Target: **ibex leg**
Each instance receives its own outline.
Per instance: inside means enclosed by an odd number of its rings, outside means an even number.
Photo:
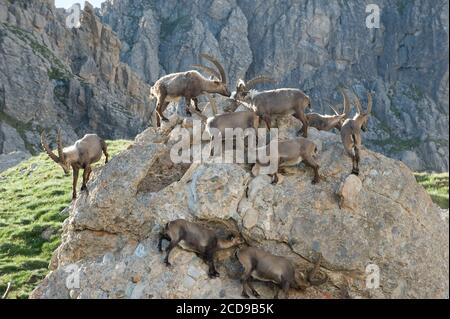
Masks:
[[[201,111],[198,106],[198,99],[199,98],[196,97],[192,98],[192,99],[194,103],[195,110],[199,111],[200,113]]]
[[[312,157],[313,156],[308,156],[304,158],[304,162],[314,170],[314,178],[312,182],[314,184],[319,183],[320,179],[319,172],[319,166],[316,162]]]
[[[73,190],[72,199],[75,199],[77,196],[76,190],[78,177],[79,169],[77,169],[73,168]]]
[[[84,169],[83,174],[83,180],[81,189],[82,191],[87,190],[87,185],[86,185],[89,179],[90,175],[90,174],[92,170],[90,166],[88,166]]]
[[[294,116],[302,122],[302,127],[300,131],[302,133],[303,137],[307,138],[308,122],[306,115],[305,115],[303,110],[296,110]]]
[[[243,284],[242,289],[243,289],[241,295],[246,298],[249,298],[249,296],[247,292],[248,284],[251,275],[252,269],[245,269],[243,274],[241,278],[242,286]]]
[[[104,156],[105,154],[106,159],[105,160],[105,164],[107,164],[109,160],[109,155],[107,149],[107,145],[105,141],[103,140],[102,139],[101,144],[102,149]]]
[[[353,165],[352,174],[359,175],[359,167],[360,155],[360,151],[358,147],[354,147],[354,150],[355,154],[353,158]]]

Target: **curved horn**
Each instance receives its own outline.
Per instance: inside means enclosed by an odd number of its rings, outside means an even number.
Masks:
[[[336,110],[331,104],[327,103],[330,108],[334,111],[335,115],[339,116],[340,115]]]
[[[344,112],[345,115],[348,116],[350,112],[350,104],[349,99],[344,89],[341,88],[340,91],[343,98]]]
[[[220,76],[221,82],[225,83],[227,82],[226,77],[225,71],[223,67],[215,58],[210,55],[206,54],[201,54],[200,56],[208,60],[215,65],[219,72],[221,77]]]
[[[42,131],[41,136],[41,144],[43,148],[51,159],[56,162],[58,163],[61,161],[59,157],[54,154],[50,148],[46,140],[45,131]]]
[[[63,148],[62,145],[61,130],[62,129],[58,128],[57,139],[56,138],[58,154],[60,159],[63,160],[64,160]]]
[[[219,73],[215,70],[209,67],[199,64],[195,64],[191,66],[194,67],[198,69],[202,70],[212,76],[215,77],[220,80],[221,77]]]
[[[368,103],[367,110],[367,114],[370,114],[372,109],[372,105],[373,101],[372,100],[372,96],[370,92],[369,92],[367,96],[368,96]]]
[[[257,76],[248,81],[247,80],[246,87],[249,89],[253,88],[256,84],[262,83],[266,83],[270,82],[273,83],[276,81],[272,78],[267,76],[261,75],[259,76]]]
[[[353,90],[353,93],[356,99],[354,102],[355,102],[355,105],[357,109],[358,114],[361,114],[362,112],[362,106],[358,97],[356,93]]]

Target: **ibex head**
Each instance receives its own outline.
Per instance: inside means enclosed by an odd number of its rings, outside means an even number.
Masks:
[[[255,86],[260,83],[275,82],[272,78],[262,75],[258,76],[257,76],[246,82],[244,80],[240,79],[238,81],[236,86],[236,90],[233,95],[233,98],[237,100],[243,100],[249,95],[251,90],[254,89]]]
[[[244,240],[239,233],[232,232],[228,232],[224,237],[225,238],[218,238],[218,247],[221,249],[225,249],[241,245],[242,244],[246,242]]]
[[[352,93],[355,95],[355,105],[357,109],[357,117],[358,117],[361,124],[361,130],[365,132],[367,131],[367,128],[369,116],[371,112],[372,106],[372,96],[370,92],[367,93],[368,101],[367,107],[367,111],[365,112],[362,111],[362,107],[359,99],[355,92]]]
[[[234,112],[239,105],[239,102],[247,102],[250,96],[252,91],[257,92],[254,89],[255,86],[260,83],[275,82],[272,78],[262,75],[257,76],[246,82],[243,79],[239,79],[236,86],[236,90],[231,94],[232,101],[225,110],[227,112]]]
[[[58,156],[56,156],[50,148],[46,140],[45,132],[44,130],[41,134],[41,142],[42,146],[50,158],[62,167],[63,170],[66,175],[69,174],[70,170],[70,165],[67,161],[63,151],[62,143],[61,138],[61,131],[62,130],[58,129],[57,138],[56,143],[57,141],[57,146]]]
[[[193,66],[202,69],[208,73],[213,76],[213,80],[215,84],[217,87],[217,93],[222,95],[225,96],[230,97],[231,93],[228,88],[227,83],[226,75],[223,66],[219,63],[217,59],[207,54],[201,54],[200,56],[206,59],[212,63],[214,64],[218,71],[218,72],[213,69],[199,64]]]

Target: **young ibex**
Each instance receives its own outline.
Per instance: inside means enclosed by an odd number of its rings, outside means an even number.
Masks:
[[[252,247],[244,247],[236,252],[236,256],[244,270],[241,279],[243,287],[242,296],[248,298],[248,287],[256,298],[260,297],[259,293],[255,290],[251,282],[252,278],[263,281],[271,282],[275,284],[276,290],[274,298],[278,300],[280,289],[284,291],[285,297],[288,297],[288,292],[290,288],[301,290],[307,289],[308,285],[320,285],[326,282],[328,278],[324,273],[320,279],[315,278],[320,268],[321,257],[320,256],[314,267],[307,275],[307,281],[305,281],[295,269],[290,260],[284,257],[274,255],[258,248]]]
[[[164,229],[160,234],[158,245],[158,250],[162,253],[162,240],[164,239],[170,241],[169,245],[166,250],[165,264],[170,267],[169,257],[170,251],[182,241],[183,241],[183,248],[196,252],[200,258],[202,258],[209,267],[208,273],[209,277],[218,277],[219,275],[214,266],[214,255],[218,250],[227,249],[243,243],[241,237],[237,234],[230,233],[224,238],[214,231],[199,224],[182,219],[177,219],[166,224]]]
[[[367,112],[362,112],[362,107],[360,102],[356,94],[354,94],[356,98],[355,103],[357,110],[357,114],[351,119],[346,119],[341,129],[341,137],[345,151],[348,156],[352,158],[352,174],[359,175],[359,163],[360,159],[361,139],[361,130],[365,132],[367,128],[368,119],[371,112],[372,106],[372,97],[370,93],[367,93],[368,99]]]
[[[315,184],[320,181],[319,170],[320,167],[315,159],[317,155],[318,149],[315,143],[303,137],[299,137],[294,139],[278,142],[278,168],[289,166],[296,166],[302,161],[306,164],[314,169],[314,177],[312,183]],[[252,167],[252,172],[255,176],[259,174],[260,166],[267,166],[258,162]],[[272,184],[278,183],[278,171],[272,175]],[[270,147],[267,145],[257,151],[267,152],[263,149]]]
[[[210,145],[209,143],[211,157],[213,154],[213,142],[220,131],[220,139],[223,140],[226,136],[226,129],[230,129],[233,130],[239,128],[243,130],[243,133],[245,133],[246,129],[254,129],[255,137],[257,141],[257,130],[259,126],[259,117],[252,111],[239,111],[241,112],[225,113],[221,114],[211,117],[207,118],[205,130],[209,135],[210,139]]]
[[[344,108],[344,112],[340,115],[330,104],[330,108],[334,111],[335,115],[323,115],[316,113],[310,113],[306,114],[307,120],[308,118],[308,123],[310,127],[314,127],[318,130],[328,131],[334,128],[341,130],[343,123],[348,115],[350,111],[350,104],[347,97],[345,92],[341,89],[341,93],[343,97]]]
[[[174,73],[164,76],[155,82],[151,89],[151,95],[157,98],[157,103],[156,109],[157,115],[157,126],[161,126],[161,120],[168,121],[168,120],[163,114],[169,103],[173,101],[178,101],[181,97],[185,97],[187,108],[189,109],[192,100],[194,102],[195,110],[200,111],[198,107],[198,101],[197,97],[205,93],[217,93],[229,97],[231,94],[227,86],[225,71],[223,67],[216,59],[209,55],[203,54],[201,56],[213,63],[219,71],[220,77],[220,81],[214,79],[212,80],[205,77],[196,70]]]
[[[219,130],[223,139],[225,136],[225,129],[229,128],[230,129],[240,128],[244,130],[248,128],[258,129],[259,125],[259,117],[252,111],[238,111],[240,112],[225,113],[214,116],[207,119],[206,126],[205,131],[206,129],[212,140],[213,136],[213,129]]]
[[[307,108],[311,109],[310,98],[299,89],[285,88],[264,91],[248,90],[243,80],[239,81],[236,91],[235,99],[246,104],[257,113],[260,118],[265,121],[267,128],[270,129],[271,117],[275,116],[292,115],[301,121],[303,125],[301,131],[303,133],[303,137],[307,137],[308,120],[305,114],[305,109]]]
[[[73,174],[72,200],[77,197],[76,188],[79,170],[83,168],[83,181],[81,190],[87,190],[86,184],[89,179],[91,171],[91,164],[98,162],[101,157],[103,152],[106,158],[105,165],[108,161],[109,156],[107,150],[107,146],[104,140],[99,137],[95,134],[86,134],[82,139],[78,140],[72,145],[63,149],[61,138],[61,130],[58,130],[57,139],[57,144],[58,156],[53,153],[46,141],[45,132],[43,131],[41,135],[41,143],[44,149],[50,158],[62,167],[65,174],[69,174],[70,168],[72,166]]]

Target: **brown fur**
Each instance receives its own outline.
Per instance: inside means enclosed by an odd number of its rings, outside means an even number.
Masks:
[[[159,251],[162,252],[162,240],[164,239],[170,241],[170,243],[166,250],[165,264],[170,267],[169,258],[171,250],[183,241],[185,246],[189,249],[197,253],[199,257],[203,259],[208,264],[209,268],[208,273],[210,277],[218,277],[219,275],[214,266],[214,255],[218,250],[227,249],[240,244],[243,242],[239,235],[229,233],[231,234],[226,238],[220,238],[216,232],[201,225],[200,224],[181,219],[177,219],[166,224],[163,232],[161,232],[158,244]]]
[[[157,116],[157,127],[161,125],[161,120],[168,121],[168,120],[163,114],[169,103],[173,101],[178,101],[181,97],[185,98],[187,107],[189,110],[191,104],[191,100],[194,102],[195,110],[201,112],[198,106],[198,101],[197,97],[206,93],[217,93],[226,96],[230,96],[230,92],[227,86],[225,73],[222,66],[213,57],[206,55],[201,55],[210,61],[215,64],[219,71],[221,78],[219,82],[217,79],[209,79],[200,74],[199,72],[194,70],[169,74],[159,79],[151,88],[151,95],[157,99],[157,104],[156,108]]]
[[[289,288],[304,290],[310,285],[320,285],[326,282],[328,278],[325,273],[319,280],[315,278],[320,269],[321,255],[310,272],[308,272],[307,281],[303,280],[302,276],[297,276],[294,266],[289,259],[281,256],[277,256],[255,247],[244,247],[236,252],[236,256],[244,269],[241,277],[241,281],[243,285],[242,296],[248,298],[248,287],[256,298],[260,297],[259,293],[255,290],[251,282],[252,278],[273,283],[276,289],[274,297],[276,300],[279,296],[280,288],[286,297],[288,297]]]
[[[297,165],[302,161],[309,166],[314,169],[314,178],[312,182],[314,185],[320,181],[319,170],[320,167],[315,158],[317,154],[317,147],[315,143],[308,139],[301,137],[299,137],[294,139],[283,141],[278,142],[278,153],[279,159],[278,168],[289,166],[293,166]],[[278,172],[274,173],[272,183],[278,183]],[[260,165],[259,163],[254,165]],[[269,147],[267,145],[265,148]]]
[[[259,126],[259,117],[254,112],[250,111],[239,111],[241,112],[226,113],[210,117],[207,121],[206,128],[212,138],[212,132],[210,132],[210,129],[216,129],[220,131],[222,135],[222,138],[225,137],[225,129],[228,128],[233,129],[237,128],[241,128],[244,130],[248,128],[253,128],[256,130]]]
[[[300,90],[296,89],[285,88],[265,91],[255,91],[257,90],[244,91],[242,83],[238,88],[234,98],[249,105],[250,108],[254,110],[261,119],[265,121],[267,128],[270,129],[271,118],[275,116],[292,115],[301,121],[303,125],[301,131],[303,133],[303,137],[307,137],[308,121],[305,112],[305,108],[311,108],[310,102],[310,98]]]
[[[92,172],[91,165],[99,161],[103,153],[106,156],[105,165],[108,161],[109,156],[107,150],[107,146],[103,139],[102,139],[95,134],[86,134],[82,139],[78,140],[72,145],[63,149],[61,139],[61,133],[59,129],[57,137],[58,157],[53,153],[47,143],[45,137],[45,132],[42,132],[41,137],[41,144],[51,159],[61,166],[67,175],[72,167],[73,173],[73,188],[72,199],[77,198],[76,187],[78,178],[79,170],[83,168],[83,181],[81,190],[88,190],[86,185]]]
[[[279,298],[280,287],[287,296],[287,295],[290,288],[301,289],[295,277],[295,270],[292,264],[287,258],[273,255],[260,249],[253,247],[246,247],[239,250],[236,254],[237,257],[244,270],[241,280],[243,285],[242,296],[248,298],[248,287],[256,298],[260,296],[254,288],[250,281],[252,277],[264,281],[268,281],[274,283],[276,288],[276,292],[274,298]]]
[[[355,104],[357,109],[357,114],[351,119],[347,119],[344,123],[340,132],[343,145],[347,155],[352,158],[352,174],[359,175],[360,150],[362,145],[361,130],[366,132],[368,119],[371,111],[372,105],[372,97],[370,93],[368,93],[368,103],[367,112],[362,112],[362,108],[358,98],[356,98]]]

